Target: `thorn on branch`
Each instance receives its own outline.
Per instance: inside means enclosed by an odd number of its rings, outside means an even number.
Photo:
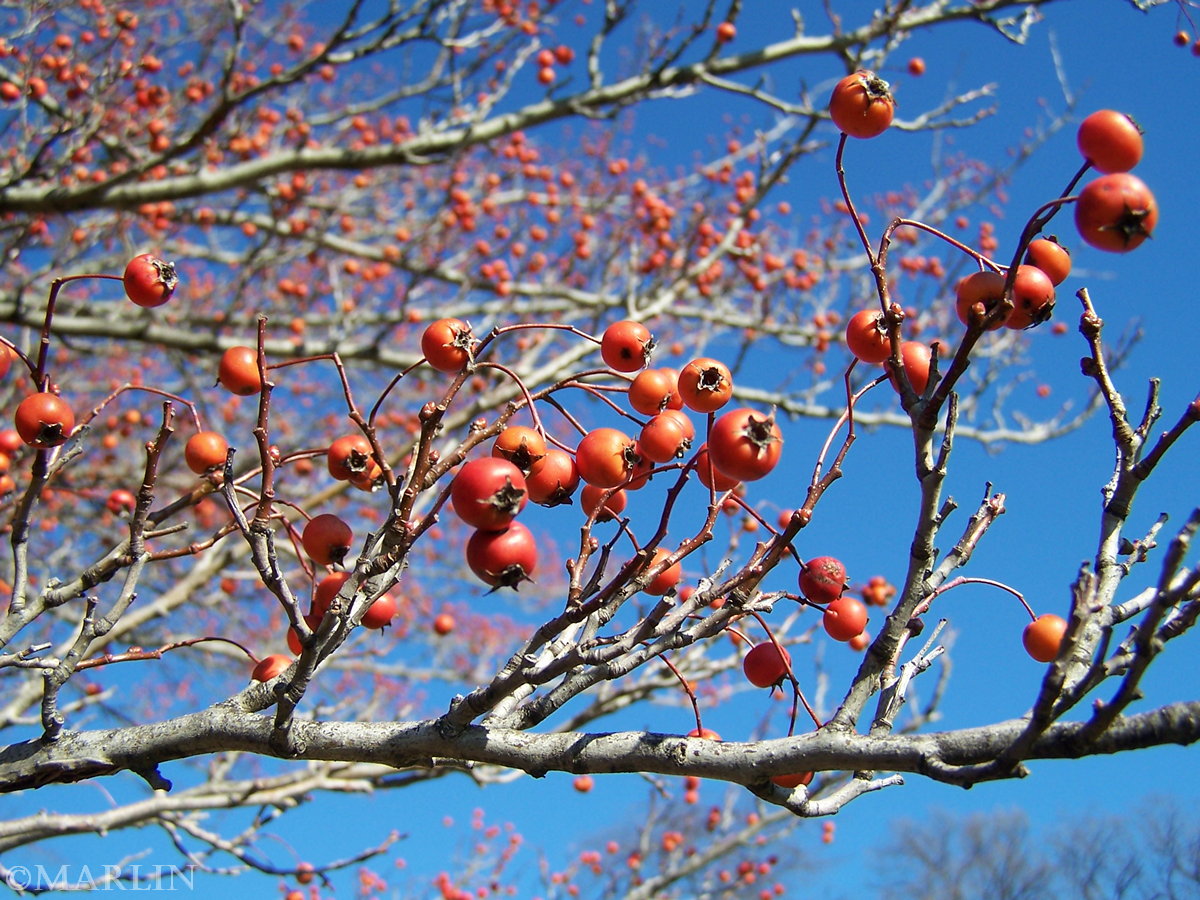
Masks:
[[[174,786],[171,781],[162,776],[157,766],[153,766],[146,768],[136,768],[131,771],[143,778],[150,786],[154,790],[159,791],[170,792]]]

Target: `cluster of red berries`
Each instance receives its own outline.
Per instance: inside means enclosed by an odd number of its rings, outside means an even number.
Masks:
[[[1193,42],[1191,35],[1186,30],[1179,30],[1173,37],[1173,43],[1177,46],[1182,47],[1186,47],[1190,46],[1193,56],[1200,56],[1200,37]]]
[[[1101,173],[1077,195],[1060,202],[1074,202],[1075,227],[1083,241],[1100,250],[1122,253],[1133,250],[1151,236],[1158,219],[1158,206],[1150,189],[1130,171],[1140,162],[1144,149],[1141,129],[1128,114],[1102,109],[1084,118],[1077,132],[1077,146],[1087,166]],[[1055,303],[1055,289],[1071,271],[1070,252],[1052,236],[1031,239],[1015,272],[977,255],[982,269],[961,279],[956,286],[956,313],[967,327],[1025,329],[1049,319]],[[829,117],[846,135],[858,138],[874,138],[890,126],[896,106],[887,83],[871,72],[859,71],[842,79],[831,94]],[[862,363],[883,364],[892,354],[889,318],[879,310],[862,310],[848,319],[845,337],[849,350]],[[1067,627],[1065,620],[1055,615],[1035,616],[1022,635],[1028,655],[1041,662],[1051,662],[1058,656]],[[901,365],[914,390],[921,395],[928,385],[931,349],[918,341],[901,341],[897,350]],[[1180,31],[1175,43],[1185,46],[1191,38]],[[910,66],[910,74],[921,75],[924,65]],[[1010,305],[1004,316],[996,313],[1006,302]]]
[[[455,476],[451,491],[451,506],[462,521],[476,529],[467,546],[467,564],[482,581],[494,587],[515,587],[530,577],[536,566],[536,543],[530,531],[514,519],[529,500],[547,507],[568,503],[578,490],[583,513],[600,522],[620,516],[628,502],[626,492],[642,488],[658,466],[690,466],[704,487],[722,493],[768,474],[782,457],[782,434],[773,416],[746,407],[723,413],[711,426],[708,442],[692,453],[696,430],[686,411],[704,414],[720,411],[732,397],[733,381],[729,368],[716,359],[697,358],[679,370],[648,367],[656,341],[642,323],[621,320],[607,327],[599,341],[602,360],[616,373],[635,374],[625,394],[633,411],[647,418],[636,438],[615,427],[594,427],[581,436],[573,453],[539,429],[510,424],[497,435],[490,456],[467,461]],[[459,373],[472,362],[476,343],[466,322],[444,318],[428,325],[420,342],[427,362],[438,371]],[[642,590],[661,596],[676,586],[682,574],[679,561],[666,565],[668,551],[659,547],[648,557],[646,571],[659,569]]]
[[[539,51],[535,60],[538,68],[537,78],[540,84],[549,85],[556,81],[557,74],[555,68],[555,64],[568,65],[574,60],[574,50],[570,47],[563,44],[553,49],[546,48]]]
[[[774,417],[745,407],[724,413],[709,426],[707,442],[692,452],[695,429],[685,410],[710,415],[723,409],[732,396],[733,380],[728,368],[717,360],[699,357],[678,370],[648,367],[655,340],[641,322],[621,321],[607,327],[600,341],[601,357],[616,373],[634,374],[626,396],[633,411],[648,417],[636,439],[616,428],[598,427],[583,434],[574,452],[549,444],[543,430],[511,425],[498,434],[489,456],[465,462],[453,479],[449,500],[458,517],[476,530],[467,543],[467,565],[491,587],[515,587],[532,576],[537,564],[536,543],[528,528],[515,520],[529,498],[548,507],[568,502],[582,482],[581,506],[597,522],[622,514],[626,492],[643,486],[657,466],[686,466],[709,490],[724,492],[769,474],[782,456],[782,435]],[[1074,198],[1076,224],[1083,240],[1102,249],[1123,252],[1138,246],[1154,229],[1158,209],[1147,187],[1127,172],[1142,158],[1141,130],[1127,116],[1104,109],[1086,118],[1078,131],[1078,147],[1090,166],[1103,173]],[[1070,254],[1052,237],[1031,241],[1015,273],[990,263],[956,285],[956,309],[965,325],[1024,329],[1047,319],[1054,305],[1054,287],[1070,274]],[[823,625],[833,639],[865,643],[866,605],[845,595],[845,569],[837,559],[819,556],[803,567],[799,587],[809,602],[825,607]],[[839,81],[829,104],[830,117],[845,134],[858,138],[876,137],[890,126],[896,108],[888,84],[870,72],[857,72]],[[76,424],[70,405],[51,390],[41,390],[25,398],[16,409],[16,431],[26,444],[42,450],[66,442]],[[421,339],[422,352],[432,369],[456,374],[473,365],[477,342],[464,321],[446,318],[428,325]],[[384,470],[368,438],[352,433],[335,440],[326,453],[329,475],[366,490],[378,486]],[[128,297],[138,306],[155,307],[167,302],[179,282],[173,265],[146,253],[131,260],[122,278]],[[299,543],[318,566],[340,566],[351,549],[354,533],[340,517],[323,513],[307,521]],[[845,336],[851,352],[864,363],[883,364],[892,354],[886,314],[867,310],[850,317]],[[263,375],[257,349],[240,345],[224,352],[218,368],[218,382],[237,396],[261,392]],[[772,641],[757,645],[746,657],[746,678],[763,686],[778,685],[791,670],[786,651]],[[191,470],[202,475],[224,465],[229,446],[219,433],[202,430],[188,440],[184,457]],[[903,341],[898,351],[911,386],[919,393],[927,388],[931,350],[921,342]],[[647,570],[659,570],[644,589],[661,595],[675,588],[681,576],[679,561],[667,565],[669,552],[660,547],[646,557]],[[335,571],[318,583],[309,619],[314,628],[350,575]],[[1053,617],[1040,617],[1025,640],[1035,658],[1047,655],[1058,626]],[[395,614],[395,602],[384,595],[365,610],[363,625],[382,628]],[[543,71],[568,60],[560,50],[543,50],[538,60]],[[133,496],[113,501],[123,512],[133,507]],[[717,32],[720,41],[733,39],[732,27]],[[998,304],[1009,303],[1006,315],[993,315]],[[300,643],[293,631],[288,642],[297,653]]]
[[[841,642],[851,642],[864,637],[864,643],[854,649],[865,647],[865,632],[868,616],[865,604],[856,598],[843,595],[847,585],[845,565],[831,555],[812,558],[803,566],[799,579],[800,591],[809,603],[825,607],[822,620],[823,628],[830,637]],[[791,660],[787,651],[772,639],[753,646],[743,659],[743,672],[749,682],[758,687],[776,687],[789,677]]]
[[[1141,128],[1127,115],[1111,110],[1099,110],[1084,119],[1077,132],[1078,149],[1090,167],[1102,173],[1073,198],[1075,222],[1080,237],[1091,246],[1110,252],[1127,252],[1136,248],[1152,233],[1158,218],[1157,202],[1148,187],[1130,172],[1144,154]],[[1055,302],[1055,288],[1068,276],[1071,266],[1070,253],[1053,236],[1033,239],[1026,250],[1023,262],[1012,271],[979,255],[980,270],[961,279],[956,286],[956,313],[964,325],[989,328],[1027,329],[1050,318]],[[873,138],[889,128],[896,107],[888,84],[873,73],[862,70],[842,79],[833,91],[829,106],[830,119],[847,135],[859,138]],[[852,354],[865,364],[882,365],[891,355],[888,318],[880,310],[863,310],[848,319],[845,339]],[[916,394],[927,388],[931,357],[930,347],[918,341],[901,341],[898,350],[901,365]],[[1011,306],[1005,316],[994,313],[1007,299]]]
[[[1142,131],[1136,122],[1126,114],[1110,110],[1100,110],[1085,118],[1078,129],[1077,142],[1080,152],[1091,167],[1104,174],[1090,182],[1079,195],[1075,207],[1076,227],[1083,240],[1096,248],[1112,252],[1128,252],[1142,244],[1151,234],[1157,222],[1158,210],[1154,196],[1142,181],[1129,173],[1141,160],[1143,153]]]

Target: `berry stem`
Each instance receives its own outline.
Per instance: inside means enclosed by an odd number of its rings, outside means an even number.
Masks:
[[[855,227],[870,264],[874,268],[878,260],[872,250],[869,238],[853,204],[847,184],[843,162],[844,152],[848,135],[841,133],[835,159],[835,165],[838,183],[849,215]]]
[[[1033,213],[1022,231],[1021,236],[1015,248],[1010,270],[1015,271],[1030,243],[1037,234],[1041,233],[1063,206],[1078,199],[1071,195],[1079,182],[1091,167],[1091,162],[1085,161],[1077,171],[1059,197],[1042,205]],[[1006,295],[1010,289],[1012,275],[1010,271],[1009,281],[1006,285]]]
[[[80,661],[75,667],[76,671],[105,666],[114,663],[155,659],[161,659],[164,654],[173,650],[188,647],[207,642],[218,642],[230,644],[243,652],[253,664],[257,665],[261,661],[242,644],[232,639],[216,636],[201,637],[181,640],[160,646],[154,649],[131,649],[125,653],[115,654],[106,652],[98,656]]]
[[[119,276],[100,274],[84,274],[57,278],[52,282],[48,296],[46,311],[41,334],[37,360],[33,373],[33,380],[38,391],[46,391],[49,379],[46,374],[46,365],[50,341],[51,326],[58,295],[62,287],[69,282],[87,279],[124,280]]]
[[[914,611],[914,615],[918,615],[929,608],[934,598],[943,593],[964,584],[982,584],[992,586],[1001,589],[1010,593],[1018,599],[1030,617],[1031,621],[1036,620],[1037,616],[1021,592],[1004,583],[991,579],[976,577],[959,576],[944,584],[938,588]]]

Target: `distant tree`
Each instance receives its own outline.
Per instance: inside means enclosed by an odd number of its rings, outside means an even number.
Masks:
[[[1038,210],[1009,210],[1029,226],[1002,247],[993,224],[1011,168],[940,154],[929,177],[888,168],[888,190],[857,196],[855,173],[879,175],[884,143],[977,124],[991,112],[990,85],[956,87],[940,105],[896,110],[882,73],[927,78],[925,60],[893,61],[916,33],[977,22],[979,43],[1025,40],[1048,1],[886,2],[880,8],[618,0],[352,0],[342,3],[50,0],[0,6],[0,313],[7,429],[0,433],[0,507],[8,540],[0,624],[0,792],[36,791],[35,811],[0,822],[0,875],[11,887],[58,888],[32,877],[22,855],[43,842],[152,826],[200,870],[293,876],[315,894],[332,871],[390,853],[399,833],[364,824],[361,854],[332,860],[310,845],[299,860],[264,843],[288,812],[326,795],[397,790],[450,777],[485,784],[568,771],[583,792],[608,773],[642,773],[658,797],[631,843],[618,841],[545,875],[545,894],[744,896],[749,883],[776,892],[773,838],[912,774],[960,786],[1021,775],[1027,760],[1117,752],[1200,737],[1200,699],[1131,711],[1147,669],[1200,613],[1200,570],[1188,557],[1200,512],[1170,535],[1128,524],[1135,493],[1200,415],[1200,405],[1128,413],[1093,300],[1081,290],[1089,399],[1041,419],[1006,415],[1052,306],[1056,248],[1035,241],[1054,223],[1105,250],[1133,250],[1156,226],[1155,198],[1117,159],[1142,142],[1121,117],[1101,127],[1090,152],[1106,177],[1069,158]],[[901,716],[914,681],[944,653],[934,609],[1006,505],[992,485],[964,518],[945,490],[956,441],[1037,444],[1068,432],[1099,410],[1111,416],[1115,456],[1094,559],[1081,568],[1065,618],[1037,615],[1016,587],[976,577],[1031,617],[1029,654],[1050,665],[1026,718],[931,733],[938,693]],[[801,535],[871,425],[910,429],[919,496],[900,578],[852,571]],[[445,898],[515,889],[506,869],[518,840],[478,818],[479,851],[432,886]],[[713,741],[702,716],[743,685],[748,680],[785,698],[755,732]],[[799,654],[832,640],[864,652],[850,683],[801,692]],[[661,155],[635,129],[699,111],[711,132]],[[658,701],[687,707],[693,735],[646,731]],[[1022,160],[1072,112],[1068,103],[1015,147]],[[783,431],[801,417],[819,425],[823,439],[804,447]],[[717,805],[700,805],[699,778],[733,786]],[[131,882],[134,870],[118,865],[75,887]],[[727,103],[752,125],[724,125],[711,112]],[[102,809],[71,783],[86,781],[106,791]],[[384,876],[362,869],[362,892],[385,891]],[[662,777],[685,778],[677,799]]]
[[[1067,900],[1152,900],[1200,897],[1200,828],[1170,800],[1161,799],[1134,807],[1127,816],[1084,815],[1045,834],[1031,828],[1025,815],[1018,811],[1000,811],[962,816],[941,812],[924,821],[903,820],[897,823],[892,841],[874,859],[880,860],[878,878],[881,898],[935,898],[949,900],[986,897],[1001,900],[1039,900],[1046,897]]]

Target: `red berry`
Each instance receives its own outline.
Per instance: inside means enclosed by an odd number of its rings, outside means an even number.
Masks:
[[[1052,662],[1058,655],[1068,624],[1063,618],[1053,614],[1044,614],[1039,616],[1024,629],[1022,637],[1023,644],[1027,652],[1034,660],[1044,663]]]
[[[836,85],[830,100],[829,111],[832,121],[841,131],[855,138],[871,138],[880,134],[888,128],[894,116],[895,102],[888,83],[871,72],[863,70],[847,76]]]
[[[838,559],[827,556],[812,558],[804,567],[799,578],[800,592],[811,602],[824,605],[838,598],[846,587],[846,568]]]
[[[16,429],[24,443],[37,448],[49,448],[65,443],[74,428],[75,420],[73,412],[68,404],[57,395],[45,391],[27,396],[18,406],[15,415]]]
[[[766,641],[754,646],[743,659],[743,672],[748,681],[758,687],[769,687],[780,684],[786,677],[791,661],[788,652],[771,641]]]
[[[132,512],[136,504],[136,498],[130,491],[123,489],[115,489],[110,494],[106,501],[106,508],[111,512],[115,514],[120,514]]]
[[[1143,155],[1143,140],[1141,127],[1129,115],[1113,110],[1099,110],[1089,115],[1081,122],[1077,132],[1077,144],[1081,154],[1097,170],[1103,173],[1127,172],[1137,165]]]
[[[829,604],[824,613],[823,625],[828,635],[837,641],[848,641],[862,633],[867,623],[868,617],[865,605],[854,597],[842,596]]]
[[[646,366],[655,345],[654,340],[649,330],[641,323],[628,320],[623,320],[611,324],[604,332],[601,342],[601,355],[607,365],[619,372],[632,372],[641,370]]]
[[[157,307],[167,302],[178,284],[178,280],[174,264],[158,258],[150,254],[143,254],[133,258],[127,265],[122,278],[126,294],[134,304],[147,308]]]
[[[361,620],[362,627],[369,629],[381,629],[389,624],[398,611],[397,605],[391,595],[385,593],[373,601],[364,614]]]
[[[270,681],[286,670],[294,662],[291,657],[280,654],[272,654],[261,660],[254,668],[251,676],[253,680],[261,682]]]
[[[221,358],[218,371],[218,382],[233,394],[246,396],[257,393],[261,390],[262,384],[258,369],[256,349],[245,346],[235,346],[226,350]]]
[[[332,514],[323,514],[314,517],[307,522],[302,533],[302,544],[307,554],[319,565],[340,565],[351,547],[353,533],[349,526],[337,516]]]
[[[771,781],[782,788],[791,789],[801,785],[809,785],[815,774],[811,771],[789,775],[779,775],[771,777]]]
[[[224,466],[227,457],[228,447],[227,443],[223,436],[213,431],[201,431],[190,437],[185,446],[184,454],[187,465],[195,474],[204,474],[215,467]]]

